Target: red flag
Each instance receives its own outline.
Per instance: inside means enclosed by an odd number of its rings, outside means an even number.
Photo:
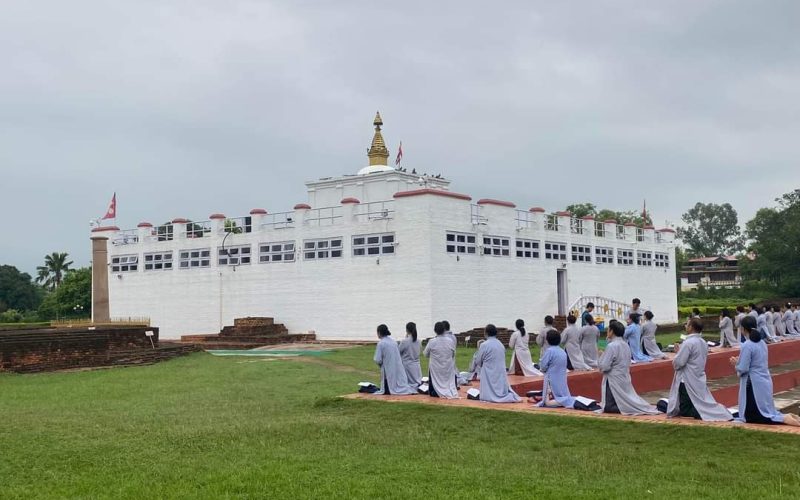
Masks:
[[[101,220],[110,219],[115,219],[116,217],[116,194],[114,193],[108,209],[106,213],[101,219]]]
[[[399,146],[395,162],[395,165],[398,166],[401,162],[403,156],[402,147],[402,140],[399,145]]]

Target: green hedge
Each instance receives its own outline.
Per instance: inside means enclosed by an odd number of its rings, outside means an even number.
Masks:
[[[9,330],[30,328],[34,328],[49,327],[51,323],[47,322],[32,322],[30,323],[0,323],[0,330]]]

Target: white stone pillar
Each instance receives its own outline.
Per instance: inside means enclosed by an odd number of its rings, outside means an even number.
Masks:
[[[564,232],[567,234],[571,234],[571,221],[572,217],[570,211],[561,211],[556,213],[558,224],[558,232]]]
[[[148,242],[152,236],[153,230],[153,225],[148,222],[140,222],[137,226],[137,232],[138,242],[141,243]]]
[[[226,215],[219,213],[215,213],[208,216],[211,221],[212,229],[212,234],[217,235],[223,235],[225,231],[225,225]],[[244,228],[241,229],[244,231]]]
[[[254,232],[262,230],[262,225],[265,221],[267,214],[267,210],[259,208],[255,208],[249,211],[251,217],[252,231]]]
[[[605,238],[607,239],[616,240],[617,238],[616,234],[617,228],[617,221],[613,219],[608,219],[603,222],[605,231]]]
[[[543,231],[545,227],[545,219],[544,215],[545,213],[545,209],[541,207],[533,207],[529,210],[533,215],[534,228],[538,230]]]
[[[341,200],[343,220],[345,224],[353,224],[356,218],[357,208],[361,202],[357,198],[351,197],[346,197]]]
[[[625,241],[630,241],[634,242],[637,241],[636,234],[636,229],[637,229],[635,224],[630,222],[624,224],[624,229]]]

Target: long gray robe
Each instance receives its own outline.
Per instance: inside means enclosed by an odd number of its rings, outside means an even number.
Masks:
[[[641,326],[642,336],[642,345],[645,351],[647,351],[643,353],[657,359],[663,359],[667,356],[660,350],[656,341],[656,336],[657,324],[651,321],[646,320]]]
[[[786,310],[783,316],[784,323],[787,335],[795,335],[797,332],[794,325],[794,313],[790,310]]]
[[[591,368],[584,360],[581,348],[581,328],[575,324],[571,324],[565,328],[561,335],[561,345],[563,345],[566,352],[574,370],[590,370]]]
[[[780,336],[784,336],[786,332],[785,330],[785,326],[782,313],[780,311],[776,311],[773,315],[773,320],[775,328],[776,334]]]
[[[393,395],[400,395],[417,394],[417,389],[409,384],[397,344],[390,336],[385,336],[380,339],[376,347],[374,358],[374,362],[381,368],[381,389],[374,394],[386,394],[386,388]]]
[[[548,325],[543,327],[543,328],[537,336],[535,341],[540,348],[540,361],[544,355],[545,351],[550,347],[546,340],[547,333],[552,330],[557,330],[552,326]]]
[[[552,394],[554,400],[560,405],[567,408],[574,408],[575,398],[571,396],[567,381],[567,357],[565,352],[557,346],[547,351],[540,365],[544,374],[543,386],[542,393],[543,397],[538,406],[546,406],[550,403],[548,394]]]
[[[743,335],[743,330],[741,326],[741,320],[746,316],[743,312],[739,312],[736,316],[734,320],[734,326],[736,330],[737,336],[737,338],[741,338],[741,335]]]
[[[795,310],[794,315],[794,323],[795,331],[800,334],[800,310]]]
[[[430,383],[440,398],[453,399],[459,398],[455,381],[456,374],[454,370],[454,366],[455,348],[452,341],[443,334],[433,338],[428,342],[424,351],[424,355],[429,358],[429,371]]]
[[[658,414],[656,408],[645,401],[634,390],[630,375],[631,351],[624,339],[615,336],[612,341],[608,343],[606,349],[598,361],[598,368],[603,374],[601,390],[602,396],[601,408],[605,409],[607,400],[607,388],[610,390],[621,414],[631,415]]]
[[[696,410],[704,421],[727,421],[732,420],[732,415],[724,406],[716,402],[708,389],[705,368],[708,352],[707,344],[700,334],[689,334],[686,339],[681,345],[676,355],[673,359],[673,367],[675,372],[669,396],[667,414],[670,418],[680,414],[679,399],[679,390],[680,382],[684,384],[687,392]]]
[[[407,336],[399,343],[399,349],[409,384],[419,386],[421,382],[420,349],[420,340],[414,341],[411,336]]]
[[[739,339],[734,332],[732,319],[728,317],[722,317],[719,323],[720,333],[720,345],[723,346],[727,342],[728,345],[732,347],[738,347],[740,344]]]
[[[490,337],[479,347],[476,366],[480,374],[480,400],[497,403],[512,403],[520,401],[520,397],[510,388],[505,367],[505,349],[501,342],[495,337]]]
[[[453,361],[452,362],[453,366],[453,370],[455,374],[459,373],[456,363],[455,351],[457,348],[457,340],[454,334],[450,331],[445,331],[443,336],[451,341],[453,345],[454,351]]]
[[[583,355],[584,361],[591,369],[596,369],[598,365],[598,340],[600,333],[596,325],[586,325],[581,330],[581,351]]]
[[[765,311],[764,316],[766,323],[766,327],[771,337],[775,337],[776,333],[774,326],[774,322],[773,313],[770,311]]]
[[[526,334],[524,338],[518,330],[511,335],[509,342],[509,347],[512,351],[512,354],[509,369],[509,374],[514,374],[517,369],[517,362],[524,376],[541,376],[543,373],[535,368],[532,361],[528,342],[530,338],[530,334]]]

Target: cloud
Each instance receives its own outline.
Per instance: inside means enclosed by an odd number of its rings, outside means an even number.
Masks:
[[[117,4],[89,0],[82,2],[6,2],[0,8],[0,169],[4,181],[0,205],[13,229],[0,243],[0,260],[31,272],[48,251],[68,251],[78,264],[89,263],[88,219],[102,214],[113,191],[118,192],[120,225],[133,228],[140,220],[159,222],[180,216],[201,220],[214,211],[240,215],[257,206],[280,212],[305,198],[304,180],[353,172],[365,165],[373,112],[381,109],[387,142],[392,149],[403,140],[406,166],[451,177],[454,190],[556,210],[583,200],[618,209],[638,209],[645,198],[658,223],[673,221],[697,201],[733,203],[743,221],[797,184],[799,83],[798,45],[794,27],[800,8],[796,2],[684,2],[656,4],[633,1],[484,3],[480,2],[414,2],[367,4],[358,2],[150,1]]]

